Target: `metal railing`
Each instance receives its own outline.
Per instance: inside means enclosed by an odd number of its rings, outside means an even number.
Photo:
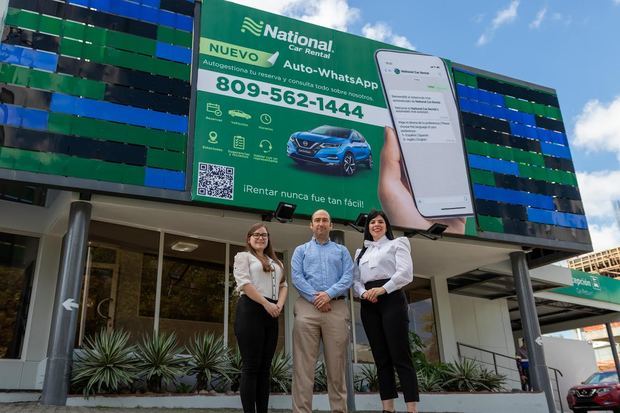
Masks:
[[[518,368],[518,358],[462,343],[457,342],[457,348],[459,359],[463,360],[468,359],[476,362],[481,365],[492,366],[494,373],[504,375],[511,391],[522,391],[522,385]],[[554,395],[554,401],[560,412],[564,413],[564,409],[560,392],[559,377],[563,376],[562,372],[558,369],[551,367],[547,367],[550,371],[550,379]]]

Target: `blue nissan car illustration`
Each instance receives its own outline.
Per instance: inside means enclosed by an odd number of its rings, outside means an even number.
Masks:
[[[300,165],[311,164],[338,168],[343,175],[350,176],[354,174],[361,163],[369,168],[373,166],[371,147],[363,136],[357,130],[324,125],[307,132],[296,132],[291,135],[287,145],[287,155]]]

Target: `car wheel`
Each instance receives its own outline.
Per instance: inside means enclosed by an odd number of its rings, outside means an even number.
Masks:
[[[348,176],[352,176],[356,171],[356,164],[354,156],[349,152],[347,152],[344,156],[341,167],[343,175]]]
[[[373,161],[372,156],[373,155],[369,154],[367,162],[367,165],[368,169],[372,169],[373,167]]]

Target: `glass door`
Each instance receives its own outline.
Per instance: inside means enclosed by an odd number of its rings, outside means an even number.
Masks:
[[[91,336],[103,329],[111,331],[114,327],[119,266],[118,259],[119,255],[117,249],[113,247],[91,244],[88,251],[87,266],[83,281],[82,294],[77,342],[77,346],[81,347],[86,337]]]

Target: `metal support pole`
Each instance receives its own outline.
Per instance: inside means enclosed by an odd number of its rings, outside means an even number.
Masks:
[[[81,288],[88,246],[88,234],[92,207],[89,202],[77,201],[71,204],[69,216],[68,230],[63,239],[60,268],[58,276],[47,355],[47,363],[40,404],[49,405],[65,406],[66,402],[71,373],[73,351],[75,339]]]
[[[354,377],[352,357],[354,349],[352,348],[353,344],[351,333],[351,325],[348,326],[349,334],[349,339],[346,354],[346,365],[345,376],[347,387],[347,406],[348,412],[356,412],[355,403],[355,398]],[[344,231],[340,230],[332,230],[330,233],[330,240],[339,244],[344,245],[345,241]]]
[[[616,346],[615,340],[611,324],[607,323],[605,324],[611,349],[614,361],[617,374],[620,379],[620,363],[618,353]]]
[[[543,350],[541,334],[529,272],[524,251],[510,253],[510,257],[516,292],[518,300],[524,338],[527,347],[529,362],[529,374],[532,382],[531,384],[534,391],[544,391],[546,398],[548,407],[550,413],[556,413],[554,397]]]

